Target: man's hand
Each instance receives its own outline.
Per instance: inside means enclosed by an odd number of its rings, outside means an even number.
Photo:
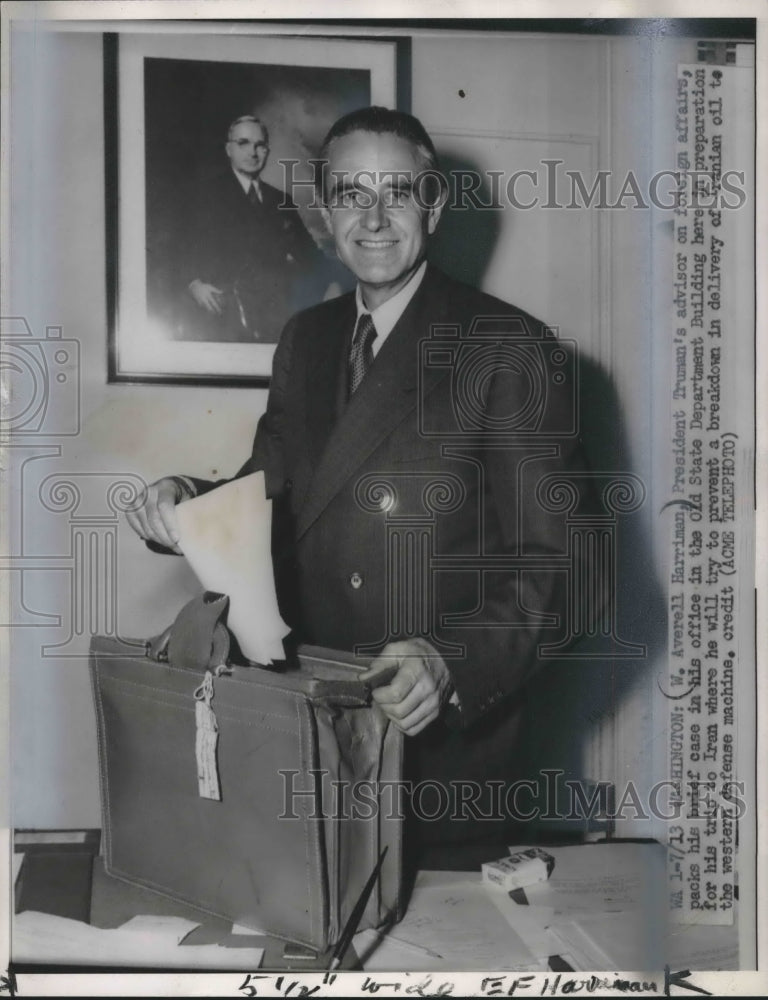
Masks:
[[[204,282],[199,279],[194,279],[188,286],[190,292],[198,305],[210,313],[217,315],[221,315],[222,309],[220,300],[223,295],[223,291],[215,286]]]
[[[126,513],[127,520],[132,529],[144,540],[150,540],[180,554],[178,529],[175,511],[175,506],[179,499],[176,483],[170,478],[163,478],[147,487],[140,498],[136,507]]]
[[[452,692],[452,684],[449,672],[442,658],[424,638],[389,643],[375,659],[368,670],[359,676],[362,681],[371,681],[379,671],[397,664],[398,669],[391,683],[373,690],[373,698],[387,717],[406,735],[415,736],[439,716]]]

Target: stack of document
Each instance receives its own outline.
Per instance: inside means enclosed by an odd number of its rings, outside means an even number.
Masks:
[[[549,880],[510,891],[484,883],[480,872],[419,872],[404,920],[386,930],[360,932],[354,939],[355,949],[366,971],[547,971],[554,956],[564,959],[575,971],[604,972],[622,970],[658,970],[669,964],[672,968],[709,970],[738,968],[737,928],[676,926],[668,922],[665,847],[651,843],[621,843],[549,848],[556,861]]]
[[[528,971],[546,970],[549,956],[557,952],[558,942],[525,908],[514,903],[506,891],[485,885],[480,872],[440,872],[426,871],[418,874],[405,917],[387,932],[370,930],[359,933],[354,939],[354,948],[366,971],[426,971],[430,970],[457,971],[487,970]]]
[[[659,969],[668,964],[673,967],[707,970],[738,968],[737,932],[735,927],[678,926],[669,922],[666,862],[666,851],[663,845],[651,842],[584,845],[555,849],[556,867],[549,880],[510,893],[511,898],[560,941],[559,953],[578,969],[592,971]]]

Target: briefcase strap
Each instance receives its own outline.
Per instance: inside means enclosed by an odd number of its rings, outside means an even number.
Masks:
[[[225,595],[207,591],[188,602],[178,614],[172,625],[159,635],[147,641],[145,651],[148,657],[157,662],[167,662],[173,667],[202,674],[228,662],[230,651],[230,636],[225,623],[230,599]]]

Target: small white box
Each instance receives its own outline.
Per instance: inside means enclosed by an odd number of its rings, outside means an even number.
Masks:
[[[514,853],[507,857],[482,865],[483,882],[507,890],[511,890],[546,881],[553,869],[555,862],[554,857],[540,848],[532,848]]]

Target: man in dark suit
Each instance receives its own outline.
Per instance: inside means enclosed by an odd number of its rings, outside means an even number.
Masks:
[[[396,663],[396,676],[373,693],[380,707],[407,735],[407,777],[415,783],[414,812],[424,820],[413,828],[423,844],[492,839],[502,843],[517,810],[522,816],[531,804],[508,794],[519,773],[516,745],[527,680],[542,662],[541,645],[561,643],[578,618],[563,501],[563,484],[569,477],[589,481],[575,425],[574,360],[539,322],[513,306],[457,282],[426,263],[427,244],[444,208],[444,188],[435,183],[437,160],[432,142],[416,118],[373,107],[344,117],[332,127],[321,155],[327,158],[324,215],[340,257],[358,278],[358,291],[304,311],[290,319],[277,347],[266,413],[260,421],[251,457],[239,474],[262,469],[274,504],[273,554],[282,612],[302,641],[375,655],[370,674]],[[144,507],[129,516],[135,531],[152,542],[179,549],[173,505],[215,484],[171,476],[150,487]],[[579,514],[590,513],[589,487],[581,491]]]
[[[180,339],[275,343],[287,319],[298,310],[321,299],[327,281],[323,256],[304,226],[296,206],[283,193],[260,179],[270,153],[267,127],[254,116],[244,116],[231,123],[225,148],[229,168],[197,184],[179,239],[179,280],[183,291],[176,332]]]

